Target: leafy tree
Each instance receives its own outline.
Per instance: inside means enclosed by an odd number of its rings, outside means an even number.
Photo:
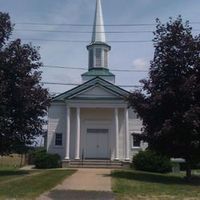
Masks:
[[[42,130],[43,118],[46,113],[47,107],[49,104],[49,95],[47,89],[43,89],[40,83],[41,77],[41,72],[37,70],[43,65],[40,61],[40,56],[38,52],[38,48],[34,47],[30,44],[22,44],[21,40],[17,39],[13,41],[9,41],[13,28],[8,14],[0,12],[0,156],[14,152],[21,152],[28,145],[32,145],[34,138],[41,134]]]
[[[149,144],[149,148],[170,157],[180,157],[185,159],[187,167],[186,174],[188,180],[191,176],[191,164],[200,160],[200,36],[192,36],[192,29],[189,25],[189,22],[183,23],[180,16],[175,20],[170,19],[168,23],[162,24],[157,18],[157,24],[153,39],[155,50],[154,57],[150,65],[150,69],[148,78],[140,81],[143,85],[142,89],[134,92],[130,95],[128,99],[130,106],[134,108],[142,119],[143,120],[144,130],[143,136]]]

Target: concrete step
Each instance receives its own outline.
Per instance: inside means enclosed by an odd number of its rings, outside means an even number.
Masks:
[[[124,166],[115,166],[101,165],[102,166],[98,165],[69,165],[68,168],[102,168],[115,169],[119,169],[123,167]]]
[[[62,165],[63,167],[78,168],[120,168],[125,167],[128,165],[120,161],[101,160],[73,160],[67,161],[69,160],[64,160],[62,161]]]

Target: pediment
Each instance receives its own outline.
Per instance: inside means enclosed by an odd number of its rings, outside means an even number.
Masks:
[[[119,99],[121,96],[110,90],[99,85],[98,85],[91,87],[86,90],[82,91],[78,94],[77,94],[70,98],[115,98]]]
[[[52,101],[64,101],[68,99],[76,99],[74,98],[83,99],[91,98],[94,99],[102,99],[100,98],[107,99],[125,99],[123,98],[130,94],[129,93],[129,92],[105,80],[99,77],[95,77],[95,78],[88,81],[59,95],[55,97],[54,97]]]

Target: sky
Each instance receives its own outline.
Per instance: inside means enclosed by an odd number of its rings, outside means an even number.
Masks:
[[[12,38],[21,38],[24,43],[31,43],[35,46],[40,46],[41,61],[47,66],[59,66],[75,68],[85,68],[85,70],[54,68],[42,68],[42,82],[48,82],[71,83],[81,83],[81,74],[87,71],[88,61],[88,53],[86,47],[90,42],[92,34],[92,26],[94,18],[95,6],[95,0],[4,0],[0,0],[0,12],[9,12],[12,23],[16,23]],[[107,42],[112,48],[109,57],[109,69],[121,69],[142,70],[145,72],[113,72],[116,76],[116,85],[131,85],[131,87],[124,88],[131,91],[135,89],[132,85],[139,85],[139,80],[148,77],[149,62],[153,59],[154,50],[152,42],[155,25],[146,25],[144,26],[105,26],[105,32],[118,32],[143,31],[139,33],[106,33]],[[189,20],[194,30],[194,35],[200,32],[200,0],[106,0],[102,0],[102,5],[105,25],[134,24],[154,24],[157,17],[164,23],[171,17],[175,19],[178,15],[182,15],[183,20]],[[45,84],[44,87],[48,88],[51,93],[61,93],[73,87],[74,86],[48,85]],[[91,26],[70,26],[67,24],[86,24]],[[118,42],[120,41],[147,41],[145,42]],[[31,23],[40,23],[40,25],[30,24]],[[79,33],[68,33],[70,31]],[[90,32],[88,33],[80,33],[81,32]],[[65,42],[68,41],[76,41],[74,42]]]

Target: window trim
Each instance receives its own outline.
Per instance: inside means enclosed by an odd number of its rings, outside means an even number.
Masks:
[[[55,132],[54,135],[54,147],[63,147],[63,133],[59,132]],[[61,139],[62,145],[56,145],[56,136],[57,134],[61,134]]]
[[[133,131],[131,134],[131,148],[134,149],[141,149],[142,147],[141,145],[143,141],[144,140],[140,140],[140,145],[138,146],[134,146],[134,133],[136,135],[140,135],[141,133],[141,131]]]

